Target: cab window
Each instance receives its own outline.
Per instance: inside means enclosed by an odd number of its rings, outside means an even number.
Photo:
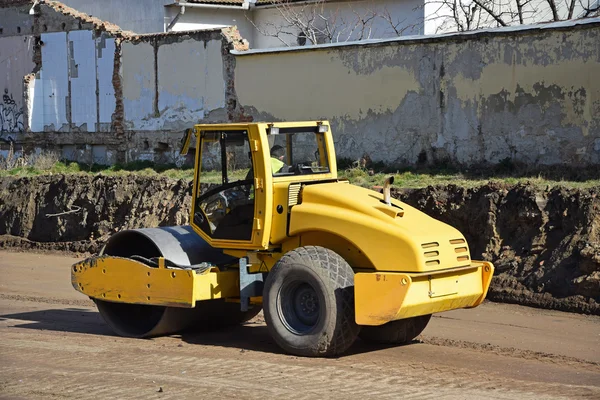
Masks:
[[[199,191],[195,204],[193,223],[214,239],[235,240],[251,240],[254,216],[254,177],[252,160],[247,131],[207,132],[201,132],[201,157],[199,157],[199,181],[197,187]]]
[[[281,176],[327,173],[330,172],[326,150],[324,134],[319,132],[316,127],[282,128],[271,127],[268,131],[268,136],[270,151],[270,164],[272,171],[274,177]]]

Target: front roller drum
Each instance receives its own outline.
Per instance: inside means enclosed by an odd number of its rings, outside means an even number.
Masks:
[[[172,334],[187,329],[217,327],[242,323],[254,317],[261,310],[261,306],[255,306],[247,312],[241,312],[239,303],[227,303],[223,300],[209,300],[197,302],[195,308],[184,308],[164,306],[119,303],[96,299],[94,300],[100,314],[113,331],[119,335],[127,337],[144,338]],[[224,255],[221,251],[210,246],[188,226],[138,229],[119,232],[111,237],[100,255],[123,257],[128,258],[135,255],[147,258],[163,257],[181,265],[191,265],[206,261],[217,265],[235,262],[234,258]]]
[[[144,338],[172,334],[185,329],[192,323],[196,323],[199,316],[198,310],[194,308],[190,309],[149,305],[143,305],[111,302],[95,299],[96,305],[100,314],[113,331],[119,335],[127,337]]]
[[[195,308],[184,308],[118,303],[94,299],[100,314],[113,331],[123,337],[146,338],[173,334],[187,329],[200,330],[212,329],[241,324],[253,318],[261,311],[261,307],[256,305],[246,312],[241,312],[239,303],[229,303],[222,300],[210,300],[197,302]]]

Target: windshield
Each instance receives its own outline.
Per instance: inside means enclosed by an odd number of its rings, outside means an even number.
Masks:
[[[323,133],[315,132],[315,127],[302,127],[298,128],[289,128],[271,129],[269,134],[270,160],[273,176],[289,176],[307,174],[327,173],[330,171],[327,156],[325,142],[325,137]]]

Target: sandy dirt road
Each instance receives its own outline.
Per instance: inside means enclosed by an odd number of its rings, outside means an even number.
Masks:
[[[474,310],[459,310],[434,316],[424,333],[414,343],[399,347],[376,347],[357,341],[347,356],[336,359],[304,359],[283,354],[270,338],[260,317],[243,326],[221,332],[185,334],[148,340],[136,340],[114,336],[101,319],[89,299],[73,290],[70,285],[69,266],[77,260],[65,256],[0,252],[0,399],[98,399],[103,398],[146,399],[209,398],[265,399],[274,398],[297,399],[405,398],[426,399],[519,399],[600,398],[600,318],[500,304],[487,303]]]

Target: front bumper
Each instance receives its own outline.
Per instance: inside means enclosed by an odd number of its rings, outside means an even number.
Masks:
[[[235,271],[220,271],[216,268],[212,268],[199,272],[192,270],[174,269],[166,268],[164,258],[159,259],[158,268],[152,267],[132,259],[113,256],[94,256],[73,265],[71,271],[71,279],[73,287],[78,291],[92,298],[112,302],[188,308],[195,307],[197,301],[234,297],[238,297],[240,293],[239,284],[239,273]]]
[[[355,274],[355,311],[357,324],[374,326],[381,325],[391,321],[455,309],[476,307],[483,301],[488,291],[494,269],[492,263],[480,261],[473,261],[469,266],[432,272],[418,273],[378,272],[359,273]]]

